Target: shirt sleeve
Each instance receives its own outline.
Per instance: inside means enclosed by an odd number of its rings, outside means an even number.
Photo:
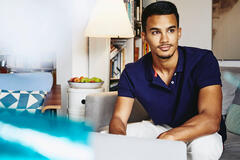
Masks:
[[[127,66],[122,73],[120,79],[118,86],[118,96],[128,97],[135,98],[134,89],[133,84],[132,84],[128,74],[126,70]]]
[[[197,66],[196,71],[196,81],[199,89],[200,89],[207,86],[214,85],[221,85],[221,75],[218,62],[217,60],[211,51],[208,52],[210,53],[208,53],[202,58]]]

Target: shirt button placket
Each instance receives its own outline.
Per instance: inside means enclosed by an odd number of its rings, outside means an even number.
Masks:
[[[171,85],[175,85],[174,84],[175,82],[173,81],[177,79],[176,78],[177,73],[176,72],[172,75],[174,76],[171,82],[170,81]],[[172,86],[172,87],[173,87],[174,86]]]

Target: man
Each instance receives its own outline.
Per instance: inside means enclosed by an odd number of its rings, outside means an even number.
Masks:
[[[149,5],[144,11],[142,17],[142,26],[143,30],[142,37],[150,46],[151,52],[144,56],[136,62],[127,65],[121,76],[119,84],[118,97],[116,102],[115,109],[110,124],[109,132],[114,134],[131,135],[142,137],[149,137],[161,139],[183,141],[187,143],[188,147],[188,159],[200,160],[219,159],[223,149],[222,138],[218,133],[221,120],[221,106],[222,98],[220,74],[218,63],[211,51],[202,49],[178,46],[178,41],[181,36],[181,28],[179,28],[179,17],[176,6],[170,2],[164,1],[159,1]],[[134,98],[137,98],[147,111],[152,120],[126,125],[133,106]]]

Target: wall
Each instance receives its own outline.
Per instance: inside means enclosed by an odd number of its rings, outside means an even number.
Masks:
[[[28,61],[32,66],[36,66],[36,61],[42,59],[50,54],[56,54],[57,82],[62,88],[62,109],[59,113],[62,115],[66,115],[67,97],[67,88],[68,86],[67,81],[70,77],[75,76],[88,75],[88,50],[87,46],[88,42],[83,33],[90,14],[91,9],[96,1],[94,0],[83,1],[81,0],[31,0],[0,0],[0,19],[1,23],[0,28],[0,48],[1,54],[7,53],[19,58],[20,57],[24,62]]]
[[[73,0],[73,9],[72,34],[72,76],[88,76],[88,38],[84,35],[84,31],[87,25],[88,21],[90,15],[94,5],[95,5],[95,0],[83,0],[85,1],[79,0]]]
[[[180,41],[180,45],[190,46],[203,48],[208,49],[212,49],[212,0],[203,0],[199,1],[193,0],[169,0],[172,2],[177,6],[180,18],[180,27],[182,27],[182,37]]]
[[[68,86],[67,81],[72,77],[88,76],[88,38],[84,35],[84,31],[86,26],[92,9],[95,3],[95,0],[64,0],[70,5],[67,11],[69,12],[69,16],[66,22],[71,25],[68,34],[69,38],[68,39],[63,46],[66,46],[66,50],[61,52],[64,52],[59,58],[57,69],[58,76],[57,77],[57,81],[61,84],[62,88],[62,110],[58,113],[61,115],[67,115],[67,103],[68,99],[67,94],[67,90]]]
[[[17,57],[16,63],[17,67],[39,67],[41,61],[47,59],[56,54],[60,43],[62,43],[67,35],[63,33],[67,31],[66,15],[64,10],[66,5],[66,1],[60,0],[56,4],[57,0],[50,1],[46,0],[10,0],[0,0],[0,18],[1,22],[0,29],[0,48],[1,54],[8,54]]]

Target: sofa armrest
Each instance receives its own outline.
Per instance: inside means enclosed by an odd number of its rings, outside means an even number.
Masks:
[[[88,95],[87,94],[86,99],[85,116],[86,120],[94,125],[96,131],[99,131],[100,128],[105,126],[108,125],[112,116],[112,114],[114,110],[114,105],[116,101],[117,97],[117,92],[103,92],[101,93],[97,93]]]
[[[95,130],[98,131],[103,127],[109,124],[114,110],[114,106],[117,98],[117,92],[101,92],[103,93],[99,93],[91,94],[86,96],[86,107],[85,116],[86,120],[90,122],[95,126]],[[140,103],[136,100],[134,102],[132,111],[130,116],[128,122],[137,122],[145,119],[149,119],[147,112],[144,109]]]
[[[61,86],[59,85],[53,85],[53,86],[50,92],[47,93],[44,103],[42,110],[42,114],[43,113],[48,109],[61,109]]]

